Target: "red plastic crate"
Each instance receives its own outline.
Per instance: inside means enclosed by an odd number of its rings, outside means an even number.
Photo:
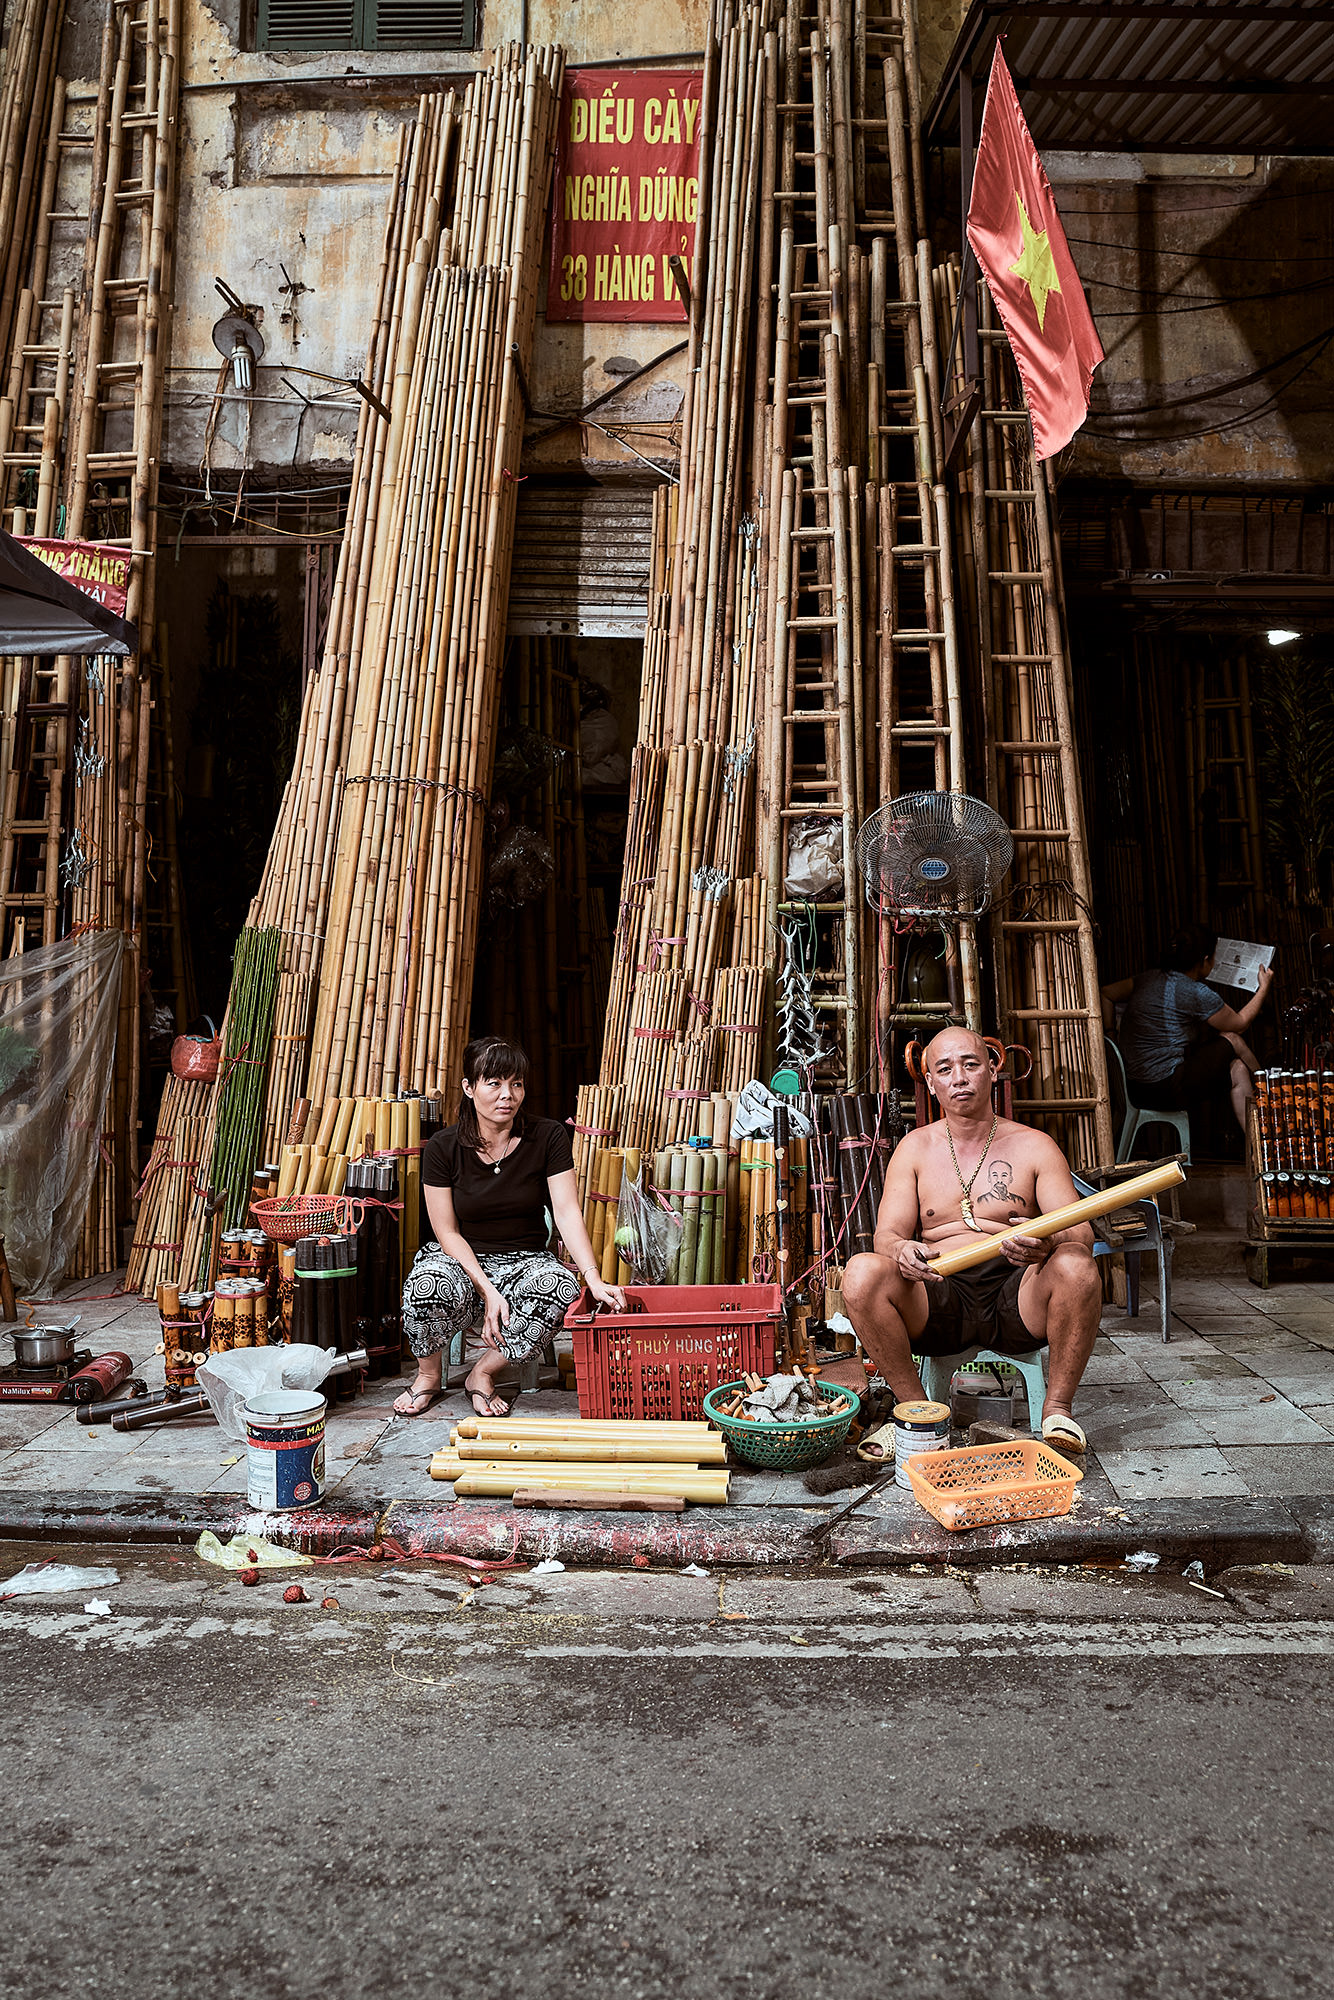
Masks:
[[[579,1406],[581,1417],[678,1420],[700,1419],[704,1396],[712,1389],[749,1371],[766,1376],[774,1372],[777,1331],[783,1319],[782,1291],[778,1285],[627,1287],[627,1312],[622,1314],[596,1309],[586,1291],[571,1308],[565,1321],[573,1336]]]

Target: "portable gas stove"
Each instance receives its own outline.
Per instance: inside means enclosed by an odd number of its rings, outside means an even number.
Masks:
[[[106,1396],[122,1384],[132,1373],[133,1363],[127,1353],[112,1351],[94,1357],[90,1350],[79,1350],[66,1361],[42,1366],[22,1366],[16,1361],[0,1367],[0,1401],[89,1403]]]

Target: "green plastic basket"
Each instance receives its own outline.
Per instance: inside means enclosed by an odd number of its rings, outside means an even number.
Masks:
[[[841,1397],[846,1407],[832,1415],[792,1425],[760,1425],[732,1418],[722,1413],[716,1405],[745,1385],[738,1381],[720,1385],[704,1397],[703,1414],[721,1430],[739,1457],[752,1464],[783,1470],[800,1471],[826,1461],[843,1442],[860,1407],[860,1398],[852,1390],[820,1380],[816,1384],[826,1398]]]

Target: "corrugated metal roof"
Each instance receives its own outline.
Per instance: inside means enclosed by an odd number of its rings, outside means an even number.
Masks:
[[[642,638],[647,618],[653,495],[651,488],[539,487],[527,484],[521,492],[517,514],[508,611],[508,632],[517,635],[573,634]]]
[[[971,71],[978,88],[978,114],[997,35],[1005,35],[1005,55],[1037,146],[1052,149],[1326,154],[1334,150],[1334,4],[1329,0],[1102,0],[1016,0],[1008,6],[973,0],[926,121],[927,144],[944,146],[959,141],[959,77]]]

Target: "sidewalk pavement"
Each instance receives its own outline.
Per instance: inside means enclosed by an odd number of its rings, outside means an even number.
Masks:
[[[488,1558],[555,1556],[568,1562],[791,1565],[828,1560],[843,1563],[1113,1561],[1136,1549],[1206,1562],[1330,1560],[1334,1555],[1334,1283],[1290,1281],[1260,1292],[1238,1274],[1181,1277],[1174,1287],[1173,1339],[1162,1344],[1151,1297],[1136,1321],[1110,1306],[1076,1406],[1091,1443],[1074,1511],[1066,1518],[947,1535],[899,1488],[874,1496],[818,1547],[806,1535],[853,1494],[814,1500],[797,1476],[737,1470],[728,1507],[689,1507],[682,1516],[517,1513],[504,1501],[453,1501],[451,1487],[431,1480],[428,1465],[466,1405],[457,1392],[420,1419],[395,1419],[390,1406],[408,1378],[381,1380],[329,1412],[326,1503],[317,1511],[258,1517],[247,1508],[245,1454],[207,1421],[127,1433],[86,1425],[68,1405],[0,1404],[0,1538],[187,1542],[208,1526],[221,1535],[265,1532],[311,1551],[394,1540],[402,1546]],[[156,1311],[101,1280],[61,1293],[59,1318],[77,1309],[81,1344],[127,1352],[150,1389],[162,1384]],[[523,1399],[533,1414],[572,1415],[573,1396],[552,1390]]]

